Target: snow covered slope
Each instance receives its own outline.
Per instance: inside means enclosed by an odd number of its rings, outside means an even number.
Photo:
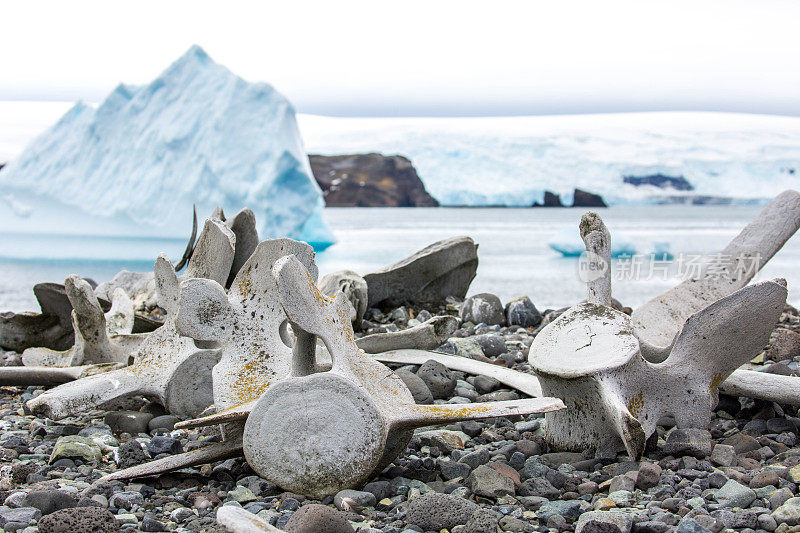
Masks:
[[[192,204],[197,204],[199,216],[206,216],[219,204],[230,214],[247,205],[255,212],[262,237],[282,236],[300,238],[323,248],[335,240],[320,216],[325,203],[310,168],[291,104],[268,84],[247,82],[211,60],[201,48],[193,47],[148,85],[139,87],[120,85],[96,108],[78,102],[56,124],[33,141],[0,172],[0,230],[29,232],[185,236],[190,232]]]
[[[726,197],[736,202],[765,201],[786,188],[800,188],[800,118],[705,112],[665,112],[620,114],[473,118],[339,118],[299,115],[300,127],[309,153],[337,154],[379,151],[388,154],[399,153],[410,157],[428,192],[444,205],[493,205],[526,206],[542,201],[545,190],[560,193],[565,205],[570,205],[574,187],[601,194],[609,204],[630,204],[675,202],[686,196],[690,202],[708,197]],[[689,192],[649,185],[637,186],[624,183],[624,176],[683,176],[695,189]]]

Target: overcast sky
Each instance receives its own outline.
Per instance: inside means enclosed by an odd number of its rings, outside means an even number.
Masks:
[[[364,116],[417,115],[511,115],[651,110],[713,110],[800,115],[800,2],[790,0],[722,1],[510,1],[378,0],[359,2],[342,0],[261,2],[145,1],[126,2],[106,1],[5,2],[0,33],[0,99],[101,100],[118,82],[147,83],[193,44],[199,44],[217,61],[247,79],[271,82],[304,113]]]

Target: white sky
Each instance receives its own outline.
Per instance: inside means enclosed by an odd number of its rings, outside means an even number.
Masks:
[[[0,36],[0,99],[100,100],[120,81],[139,84],[148,82],[193,44],[200,44],[212,57],[246,79],[270,82],[293,101],[300,112],[345,115],[497,115],[681,109],[720,110],[800,115],[800,2],[776,0],[666,1],[484,1],[406,0],[401,2],[329,0],[321,3],[290,0],[271,2],[137,0],[133,2],[99,1],[30,1],[3,2]]]

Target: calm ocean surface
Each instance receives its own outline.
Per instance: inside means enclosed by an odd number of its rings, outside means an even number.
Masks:
[[[479,269],[469,293],[494,292],[504,301],[520,295],[528,295],[540,309],[570,305],[584,297],[584,287],[577,274],[577,259],[561,257],[546,244],[565,227],[574,228],[575,236],[582,209],[450,208],[328,208],[325,217],[339,240],[335,245],[316,255],[321,274],[342,269],[349,269],[364,274],[394,262],[439,239],[461,235],[471,236],[479,245]],[[669,263],[651,262],[648,257],[618,263],[613,289],[614,296],[627,305],[636,306],[677,283],[700,254],[712,254],[722,249],[761,209],[753,206],[621,206],[599,210],[612,234],[633,241],[639,254],[650,254],[655,243],[667,243],[677,259]],[[121,269],[144,271],[151,269],[157,253],[164,251],[174,260],[181,256],[186,241],[179,239],[126,238],[0,234],[0,310],[37,310],[31,289],[34,283],[45,281],[62,282],[67,275],[76,273],[100,282],[111,278]],[[759,278],[785,277],[789,283],[789,303],[800,304],[800,237],[794,237],[762,271]]]

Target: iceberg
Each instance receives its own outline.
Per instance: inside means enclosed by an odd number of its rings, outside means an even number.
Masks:
[[[325,203],[309,164],[292,105],[269,84],[247,82],[213,60],[199,47],[194,46],[149,84],[143,86],[119,85],[97,108],[79,102],[0,170],[0,187],[3,193],[0,209],[0,231],[55,234],[184,237],[190,232],[193,203],[201,215],[209,215],[218,204],[230,213],[249,206],[256,215],[260,237],[289,237],[310,242],[320,250],[336,241],[321,214]]]

